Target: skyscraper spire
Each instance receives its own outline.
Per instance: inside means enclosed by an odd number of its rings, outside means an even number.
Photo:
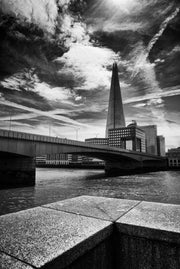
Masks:
[[[107,118],[106,131],[106,137],[108,137],[108,130],[122,127],[125,127],[125,121],[123,107],[121,93],[119,81],[118,72],[118,68],[116,63],[113,64],[112,75],[111,84],[109,100],[108,114]]]

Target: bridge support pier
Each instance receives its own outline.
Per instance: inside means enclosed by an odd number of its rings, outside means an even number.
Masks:
[[[167,160],[165,159],[159,161],[155,160],[141,161],[129,160],[111,161],[112,162],[107,161],[105,164],[105,171],[107,175],[122,175],[135,174],[147,172],[161,171],[167,169]]]
[[[21,156],[10,154],[1,154],[0,157],[0,188],[10,187],[31,186],[35,185],[35,161],[33,157],[29,157]]]
[[[106,161],[105,164],[105,171],[107,175],[123,175],[136,173],[141,169],[142,163],[131,160],[121,160],[117,161]]]

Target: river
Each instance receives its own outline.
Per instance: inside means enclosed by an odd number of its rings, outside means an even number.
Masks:
[[[1,215],[41,205],[81,195],[87,195],[102,196],[118,198],[141,200],[167,203],[180,204],[180,171],[168,171],[147,173],[138,175],[106,177],[103,170],[82,170],[74,169],[38,168],[36,171],[36,186],[32,187],[28,187],[9,189],[0,190],[0,215]]]

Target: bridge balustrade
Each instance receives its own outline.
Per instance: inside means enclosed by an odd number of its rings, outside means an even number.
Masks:
[[[9,137],[12,137],[13,139],[14,136],[15,135],[11,132],[9,132]]]
[[[40,135],[35,135],[35,140],[40,141]]]
[[[2,135],[8,137],[9,136],[9,132],[7,131],[2,131]]]
[[[18,134],[15,132],[12,133],[13,138],[18,138]]]
[[[25,140],[26,138],[26,134],[25,133],[21,133],[21,138]]]
[[[18,138],[23,139],[23,134],[19,133]]]

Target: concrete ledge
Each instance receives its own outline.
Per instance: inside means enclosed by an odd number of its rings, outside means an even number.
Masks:
[[[58,262],[58,268],[64,268],[76,259],[109,237],[112,232],[112,226],[111,222],[86,217],[45,208],[38,207],[36,208],[27,210],[16,213],[5,215],[0,217],[0,251],[4,252],[16,258],[37,268],[41,268],[45,265],[49,264],[49,268],[53,268],[52,266]]]
[[[116,264],[121,264],[121,269],[137,269],[142,268],[149,269],[165,269],[163,268],[172,269],[176,269],[180,268],[180,205],[175,205],[165,204],[146,202],[142,202],[135,207],[122,217],[115,223],[116,231]]]
[[[121,233],[125,233],[131,235],[140,237],[147,238],[176,243],[180,244],[180,205],[175,205],[150,202],[142,202],[139,204],[126,214],[118,220],[117,219],[116,225],[118,229]]]
[[[78,197],[11,214],[5,215],[0,217],[0,268],[7,269],[15,268],[20,269],[44,268],[49,269],[60,269],[64,268],[69,269],[109,269],[113,268],[132,269],[164,268],[173,269],[180,269],[180,205],[174,205],[118,199],[88,196]]]
[[[31,267],[31,266],[24,263],[18,260],[17,259],[5,254],[6,253],[0,252],[0,268],[3,269],[17,269],[15,268],[22,269],[33,269],[33,267]]]
[[[92,217],[104,220],[112,221],[113,222],[122,216],[138,204],[140,203],[139,201],[110,198],[101,197],[89,196],[80,196],[74,198],[42,206],[44,207],[58,210],[85,216]]]

